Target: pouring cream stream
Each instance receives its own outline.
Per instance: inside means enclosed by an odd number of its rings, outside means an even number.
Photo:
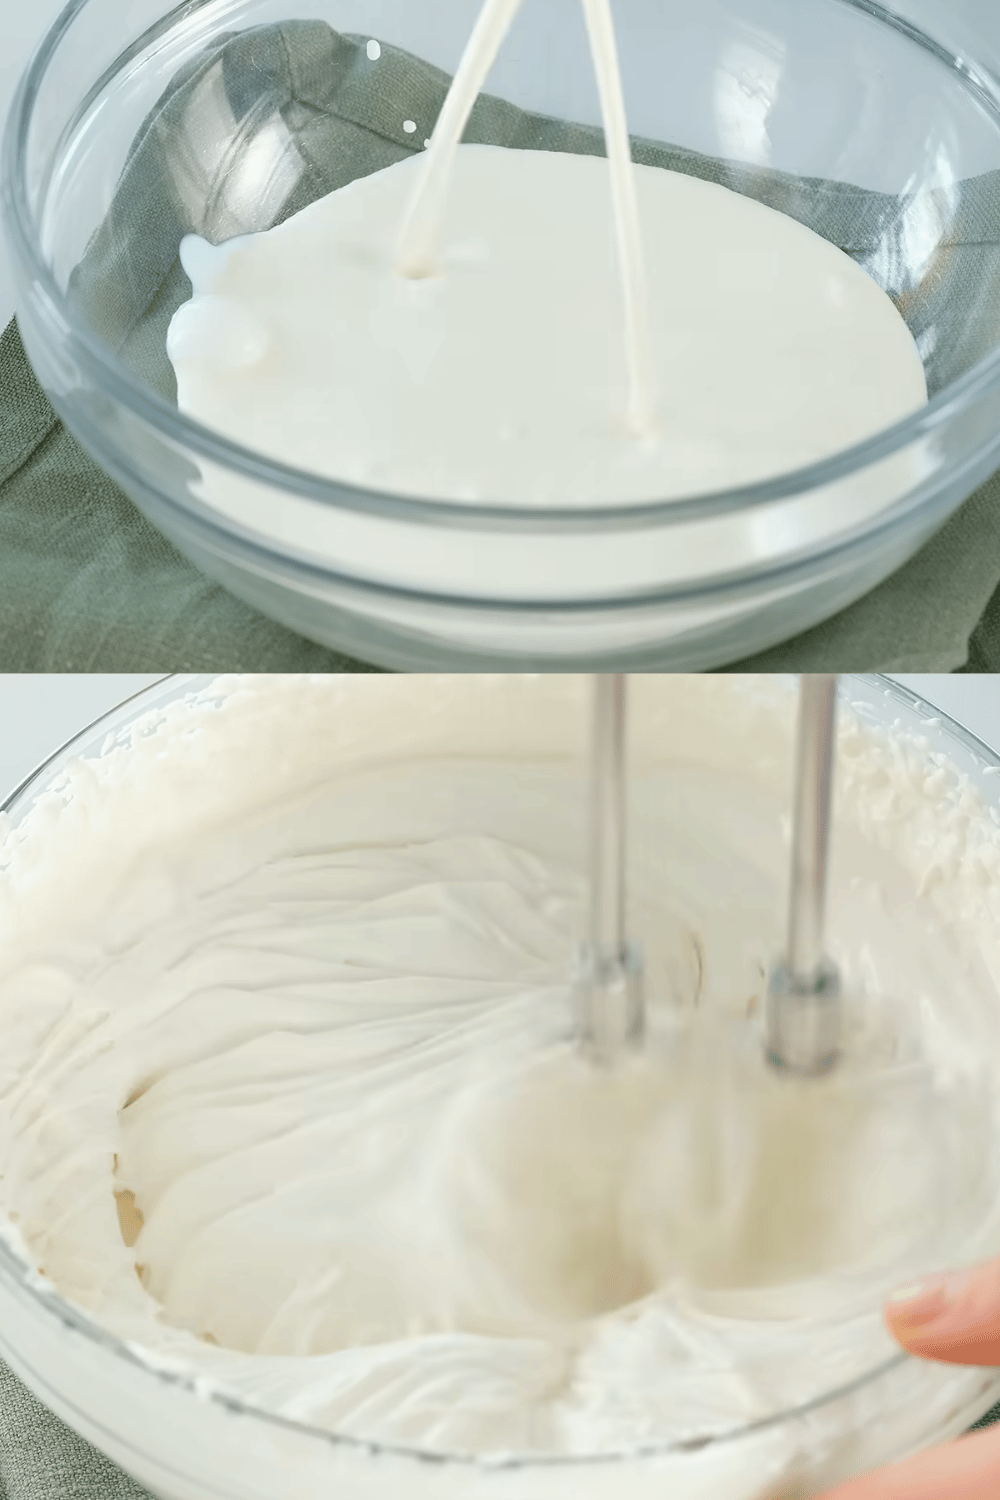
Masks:
[[[473,105],[521,0],[485,0],[426,152],[339,188],[272,229],[215,247],[189,236],[181,249],[194,294],[171,321],[168,340],[182,410],[263,454],[362,488],[444,501],[558,507],[678,499],[763,481],[845,450],[917,410],[928,398],[922,362],[904,321],[888,297],[846,254],[784,215],[716,185],[632,162],[610,0],[582,0],[599,90],[608,158],[459,144]],[[405,561],[380,546],[368,563],[399,578],[448,572],[447,557],[435,561],[436,537],[421,543],[407,532]],[[236,515],[255,516],[260,501],[251,487],[210,473],[205,494]],[[318,515],[309,534],[318,550],[350,548],[349,525],[338,515],[329,538]],[[505,585],[484,547],[472,587]],[[267,524],[295,525],[278,510]]]

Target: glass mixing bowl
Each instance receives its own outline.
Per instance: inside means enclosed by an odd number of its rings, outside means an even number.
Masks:
[[[161,0],[72,0],[35,55],[14,103],[5,145],[4,207],[17,270],[19,327],[40,380],[69,427],[147,515],[198,566],[254,606],[310,638],[390,668],[711,668],[795,634],[856,600],[909,558],[1000,463],[1000,263],[984,174],[1000,167],[1000,58],[986,36],[941,0],[615,0],[629,121],[635,137],[680,147],[677,169],[710,176],[818,226],[847,247],[898,303],[925,359],[932,399],[927,409],[835,459],[743,490],[627,507],[538,509],[447,503],[368,492],[289,468],[223,438],[179,413],[162,344],[170,314],[190,293],[175,254],[182,234],[194,230],[215,241],[268,227],[362,170],[347,145],[319,172],[309,150],[311,132],[323,133],[323,90],[303,67],[292,80],[272,34],[257,33],[260,66],[247,66],[246,30],[298,20],[354,39],[341,116],[349,120],[355,84],[382,109],[380,145],[395,160],[431,133],[433,119],[405,120],[390,68],[382,100],[365,38],[454,71],[477,6],[462,0],[190,0],[165,14]],[[550,144],[552,117],[594,127],[600,116],[576,0],[527,1],[486,88],[524,111],[518,145]],[[142,124],[187,68],[201,69],[185,104]],[[135,169],[153,153],[163,172],[155,182]]]
[[[802,1500],[856,1473],[960,1434],[1000,1399],[1000,1374],[992,1370],[967,1370],[922,1362],[900,1353],[811,1404],[744,1428],[625,1457],[477,1462],[364,1443],[251,1408],[155,1361],[143,1348],[124,1343],[41,1280],[0,1236],[0,1353],[22,1380],[61,1418],[164,1500],[327,1500],[332,1494],[367,1500],[509,1500],[603,1500],[611,1493],[643,1500]],[[938,777],[961,774],[990,811],[1000,808],[1000,756],[910,692],[881,678],[846,679],[843,693],[857,714],[914,743]],[[19,787],[4,803],[2,831],[15,830],[72,761],[101,757],[158,721],[158,711],[181,697],[211,689],[212,678],[176,677],[147,688],[67,743]],[[379,679],[351,679],[355,693]]]

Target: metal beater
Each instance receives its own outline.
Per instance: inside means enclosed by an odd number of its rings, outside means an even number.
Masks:
[[[589,867],[590,881],[589,936],[581,951],[579,983],[579,1026],[583,1046],[598,1063],[609,1064],[631,1048],[640,1046],[644,1036],[644,1008],[641,949],[626,938],[626,736],[627,678],[622,674],[606,674],[593,677]]]
[[[832,1070],[840,1055],[841,999],[839,971],[823,951],[836,722],[837,677],[831,674],[800,677],[797,745],[786,951],[769,975],[766,1009],[766,1052],[770,1064],[783,1071],[804,1076],[820,1076]]]
[[[836,721],[836,675],[801,676],[800,682],[786,950],[769,974],[765,1013],[765,1055],[770,1065],[784,1073],[808,1077],[822,1076],[836,1065],[840,1048],[841,1010],[839,973],[823,950]],[[591,780],[589,937],[582,950],[578,988],[580,1041],[596,1062],[608,1064],[642,1043],[645,1029],[641,948],[626,937],[626,730],[627,678],[620,674],[593,678]]]

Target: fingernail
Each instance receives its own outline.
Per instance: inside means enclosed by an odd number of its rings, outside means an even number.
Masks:
[[[931,1323],[940,1316],[947,1306],[944,1277],[908,1285],[901,1288],[888,1300],[886,1312],[892,1323],[898,1326],[902,1325],[911,1330]]]
[[[905,1303],[915,1301],[940,1288],[944,1280],[943,1276],[927,1279],[901,1287],[887,1299],[890,1304]]]
[[[925,1325],[937,1319],[957,1298],[969,1283],[970,1273],[964,1271],[947,1275],[934,1276],[902,1287],[887,1299],[887,1308],[895,1322],[904,1322],[911,1327]]]

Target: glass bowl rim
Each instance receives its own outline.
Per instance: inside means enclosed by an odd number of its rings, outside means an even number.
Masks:
[[[154,1359],[143,1358],[142,1350],[113,1333],[54,1289],[40,1292],[33,1283],[33,1270],[0,1238],[0,1282],[16,1295],[25,1295],[43,1314],[98,1348],[199,1401],[208,1400],[234,1415],[256,1417],[272,1427],[355,1453],[396,1458],[405,1462],[485,1471],[569,1469],[604,1464],[653,1461],[733,1443],[829,1407],[909,1362],[913,1357],[902,1350],[856,1378],[797,1407],[712,1436],[597,1454],[571,1455],[470,1455],[441,1453],[401,1444],[382,1443],[314,1426],[253,1405],[201,1377],[159,1367]],[[119,728],[134,721],[148,701],[160,697],[171,683],[178,688],[207,686],[227,674],[167,674],[123,699],[70,737],[26,775],[0,803],[0,818],[6,817],[58,761],[114,720]],[[946,713],[900,683],[879,673],[842,675],[840,692],[851,680],[879,689],[906,709],[944,725],[947,734],[985,764],[1000,769],[1000,750],[995,750]]]
[[[747,486],[684,498],[592,507],[530,507],[470,504],[389,493],[339,482],[271,459],[194,421],[140,380],[98,339],[66,300],[42,254],[28,198],[25,165],[33,106],[59,44],[91,0],[70,0],[35,49],[16,90],[7,123],[2,152],[2,202],[11,248],[37,294],[41,293],[98,385],[132,414],[166,438],[239,475],[273,489],[338,509],[463,530],[553,531],[616,531],[742,512],[812,492],[895,455],[912,442],[931,437],[978,398],[1000,386],[1000,345],[932,398],[926,406],[874,436],[811,465]],[[945,65],[994,117],[1000,131],[1000,77],[950,50],[876,0],[832,0],[895,31]],[[114,78],[124,62],[172,25],[176,18],[212,5],[216,0],[181,0],[118,56],[98,83]],[[885,512],[880,521],[888,526],[912,509],[934,509],[935,491],[915,504],[905,499]],[[850,534],[806,555],[827,558],[853,543]],[[295,552],[272,543],[278,552],[294,560]],[[224,525],[214,528],[229,537],[235,529]],[[186,512],[182,501],[159,495]]]

